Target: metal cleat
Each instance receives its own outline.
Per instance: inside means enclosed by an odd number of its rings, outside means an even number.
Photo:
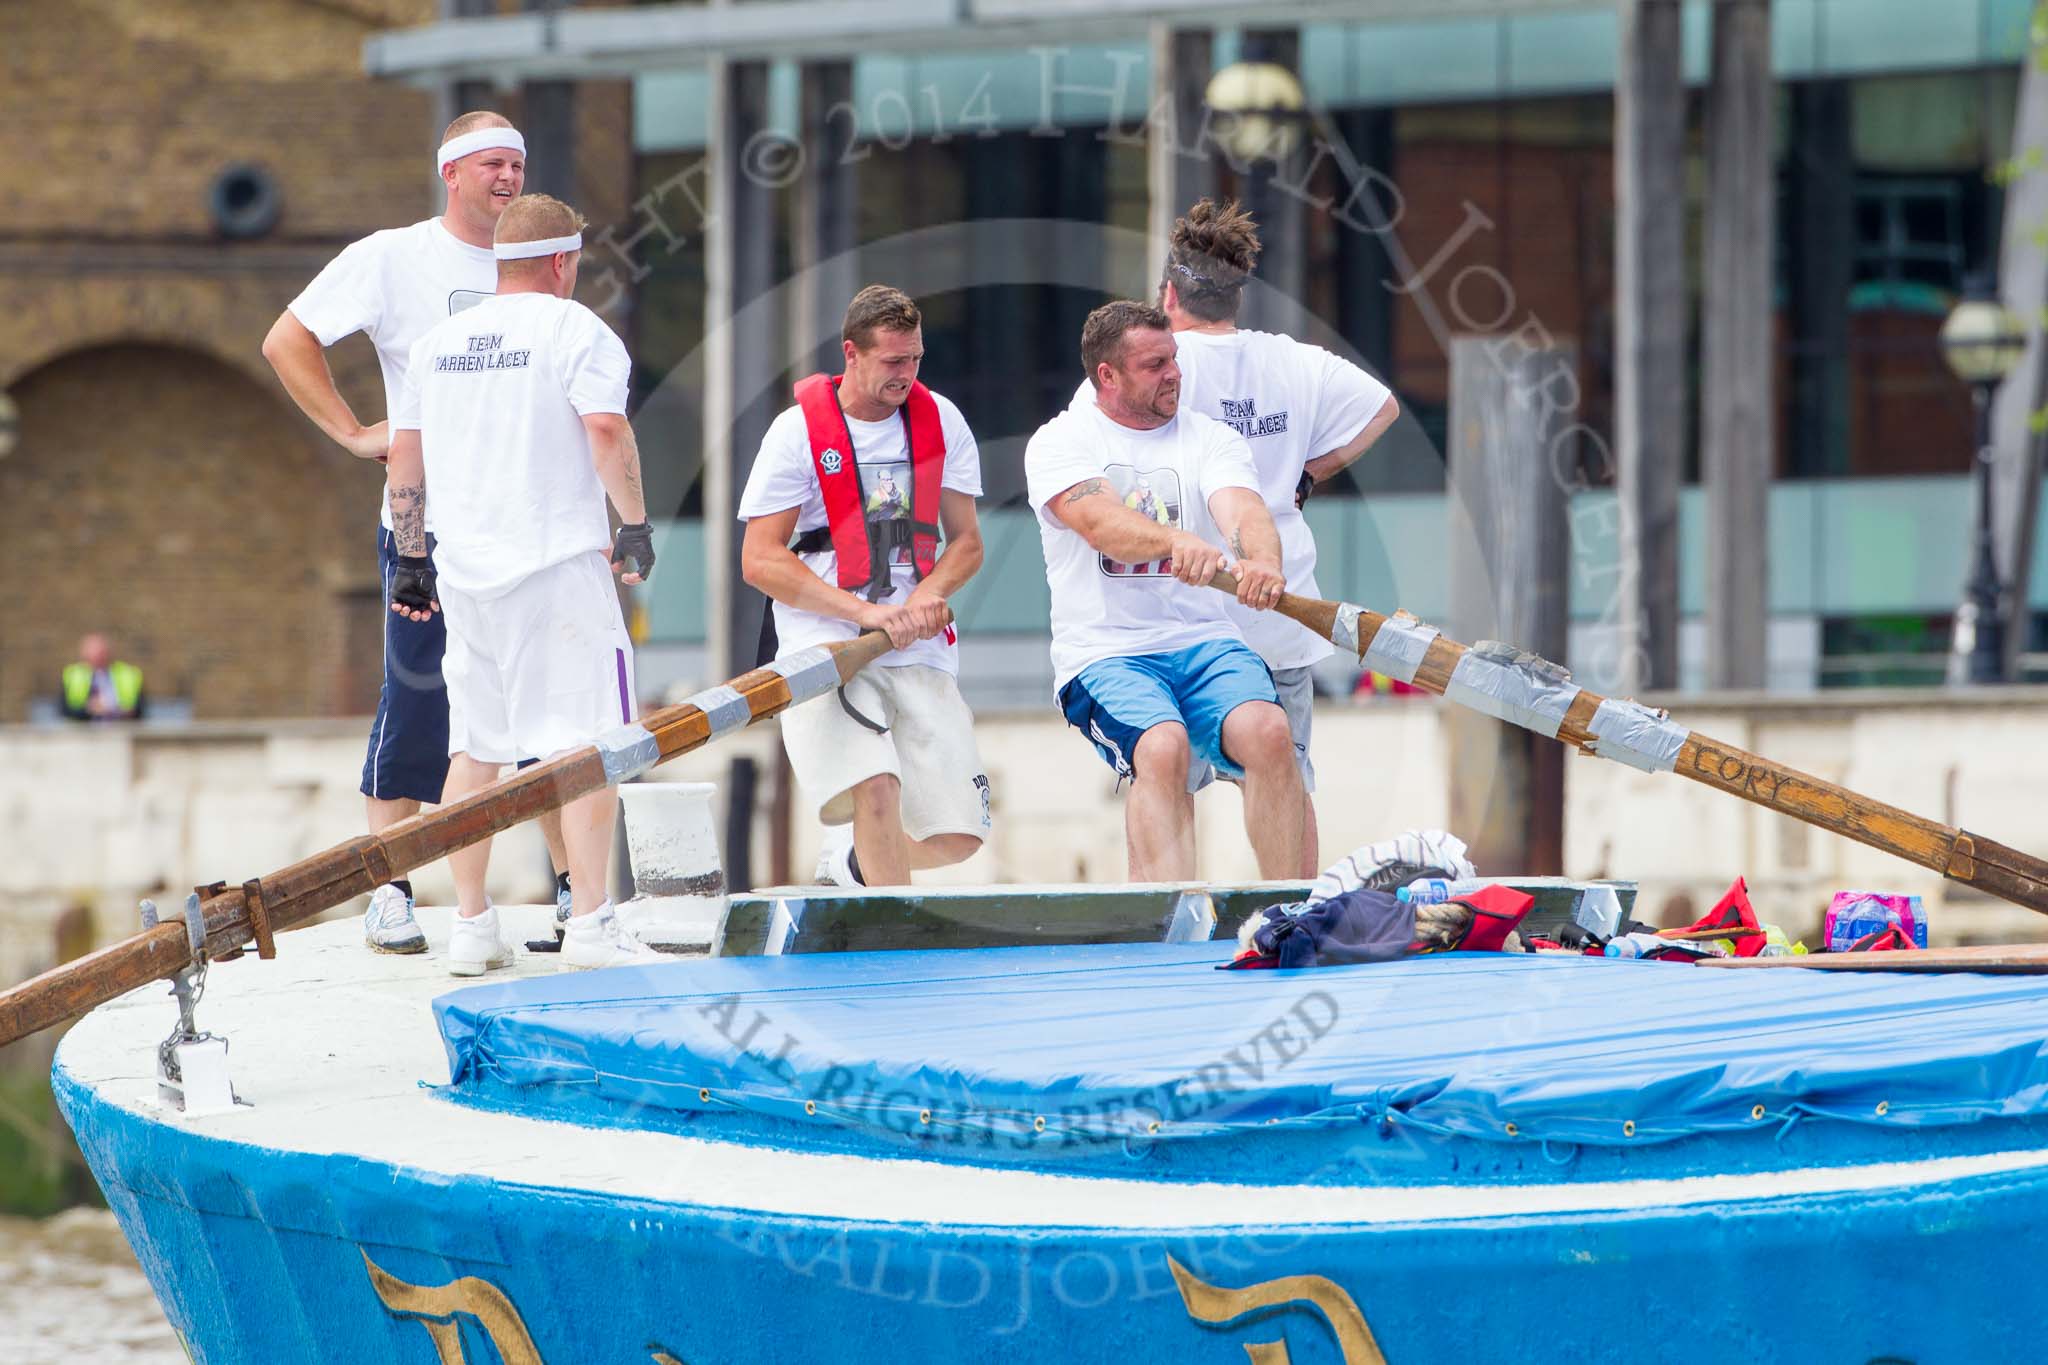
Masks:
[[[163,1107],[194,1117],[231,1111],[241,1102],[234,1093],[227,1067],[228,1040],[196,1029],[196,1005],[203,994],[208,964],[205,949],[205,930],[199,894],[188,895],[184,914],[191,960],[172,977],[172,993],[178,1003],[179,1022],[157,1048],[158,1101]],[[157,907],[149,899],[141,902],[141,920],[145,931],[160,922]]]

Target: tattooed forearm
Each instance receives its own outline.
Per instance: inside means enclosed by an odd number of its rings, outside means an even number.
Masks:
[[[1229,546],[1234,557],[1241,560],[1247,557],[1243,542],[1241,528],[1232,530],[1229,539]]]
[[[1106,481],[1100,478],[1093,478],[1076,485],[1065,494],[1063,500],[1064,504],[1071,504],[1089,496],[1105,492],[1107,488]]]
[[[424,556],[427,552],[424,524],[425,492],[423,483],[391,487],[390,494],[394,544],[398,554],[413,557]]]

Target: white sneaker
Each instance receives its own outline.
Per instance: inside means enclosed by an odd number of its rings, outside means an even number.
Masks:
[[[828,832],[814,871],[814,884],[830,886],[855,887],[864,885],[853,869],[854,844],[849,829],[843,836],[836,832]]]
[[[364,920],[364,938],[369,947],[375,951],[396,954],[414,954],[426,951],[426,940],[415,918],[412,898],[397,885],[384,884],[373,891]]]
[[[571,917],[567,923],[560,954],[563,965],[572,968],[600,968],[628,965],[643,965],[666,960],[665,956],[632,936],[621,923],[609,899],[597,911]]]
[[[512,966],[515,951],[502,937],[495,908],[488,908],[476,917],[464,917],[458,912],[452,919],[447,964],[450,974],[458,976],[479,976],[488,971]]]

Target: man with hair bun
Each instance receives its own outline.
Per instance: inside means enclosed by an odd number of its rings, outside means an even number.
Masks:
[[[1398,418],[1399,406],[1384,383],[1330,351],[1282,335],[1238,329],[1235,322],[1261,249],[1255,221],[1234,202],[1221,206],[1203,198],[1175,223],[1158,293],[1173,328],[1185,406],[1232,426],[1249,443],[1262,495],[1278,529],[1289,592],[1320,597],[1315,577],[1316,545],[1300,509],[1312,492],[1362,455]],[[1305,787],[1312,794],[1315,774],[1309,753],[1313,711],[1313,666],[1332,652],[1330,643],[1282,614],[1237,609],[1232,612],[1246,639],[1270,667],[1289,721]],[[1290,875],[1313,877],[1321,869],[1313,802],[1307,806],[1301,851]],[[1215,773],[1199,765],[1190,777],[1196,790],[1212,781]]]
[[[384,462],[389,444],[388,416],[395,408],[411,346],[430,326],[492,295],[498,285],[492,238],[502,212],[524,188],[525,150],[522,135],[500,114],[474,110],[455,119],[444,131],[434,165],[446,191],[444,213],[402,228],[379,231],[346,247],[290,304],[267,334],[261,351],[298,407],[328,436],[357,457]],[[441,675],[446,633],[439,616],[413,622],[385,614],[383,679],[361,778],[369,832],[376,834],[441,798],[448,765],[447,701]],[[365,426],[338,391],[323,350],[361,330],[375,345],[384,385],[387,419]],[[411,881],[402,878],[374,889],[364,920],[365,941],[378,952],[418,953],[427,947],[414,915]],[[387,592],[396,566],[387,500],[377,538],[382,581]],[[551,812],[540,821],[558,876],[558,895],[566,879],[559,815]]]
[[[1092,403],[1076,404],[1039,429],[1025,451],[1028,497],[1038,519],[1051,595],[1055,689],[1060,710],[1131,789],[1125,808],[1129,875],[1133,881],[1186,881],[1196,875],[1190,769],[1199,761],[1244,782],[1245,826],[1263,877],[1292,877],[1301,845],[1305,797],[1288,725],[1267,667],[1245,643],[1225,597],[1207,585],[1226,566],[1237,579],[1237,600],[1247,611],[1266,612],[1284,589],[1279,535],[1264,502],[1246,441],[1228,426],[1184,407],[1169,317],[1149,304],[1119,300],[1088,317],[1080,345]]]
[[[747,582],[772,598],[775,627],[784,653],[879,629],[897,646],[839,690],[838,699],[783,712],[780,731],[794,772],[828,829],[817,880],[842,885],[902,885],[914,870],[962,862],[983,846],[992,829],[991,788],[973,736],[973,718],[957,685],[958,653],[949,600],[981,566],[983,550],[975,503],[982,489],[976,440],[955,404],[916,381],[924,351],[919,308],[897,288],[870,284],[850,302],[842,326],[843,375],[814,375],[795,385],[796,403],[770,424],[737,509],[745,524],[741,567]]]
[[[397,565],[388,594],[393,615],[417,623],[444,615],[450,759],[445,798],[454,801],[496,781],[505,766],[529,755],[543,760],[580,748],[634,719],[631,649],[611,575],[641,583],[655,562],[634,436],[625,414],[630,365],[624,345],[594,312],[571,299],[581,252],[582,217],[557,199],[538,194],[517,198],[502,212],[495,232],[495,295],[429,329],[412,346],[392,423],[389,486]],[[560,953],[567,967],[601,967],[659,958],[624,931],[604,890],[618,804],[616,788],[606,787],[571,800],[561,811],[573,896]],[[508,966],[513,956],[485,891],[489,840],[449,855],[459,901],[448,948],[448,970],[465,977]],[[431,506],[439,533],[429,558],[424,517]],[[606,511],[607,494],[622,523],[614,537]]]

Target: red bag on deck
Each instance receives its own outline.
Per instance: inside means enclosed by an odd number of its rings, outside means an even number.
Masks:
[[[1845,951],[1852,952],[1906,951],[1919,951],[1917,944],[1909,933],[1899,925],[1891,925],[1882,930],[1873,932],[1853,941]]]
[[[1726,941],[1737,958],[1759,956],[1767,942],[1767,932],[1761,925],[1748,898],[1745,879],[1738,877],[1728,891],[1704,917],[1682,930],[1665,930],[1661,936],[1674,939],[1691,938],[1714,938]]]
[[[1470,894],[1456,897],[1450,903],[1467,907],[1473,912],[1474,921],[1453,951],[1502,951],[1506,939],[1534,906],[1533,895],[1495,884]]]

